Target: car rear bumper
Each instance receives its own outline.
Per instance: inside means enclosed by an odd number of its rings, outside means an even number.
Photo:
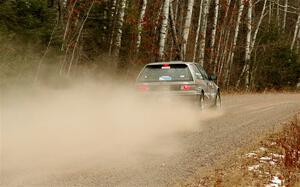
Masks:
[[[161,101],[194,101],[198,98],[200,94],[198,92],[194,91],[172,91],[168,92],[153,92],[141,93],[141,96],[147,98],[156,100]]]

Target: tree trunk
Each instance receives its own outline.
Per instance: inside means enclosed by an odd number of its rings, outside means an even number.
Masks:
[[[191,20],[193,11],[194,1],[195,0],[188,0],[187,11],[187,12],[184,24],[183,33],[183,37],[182,35],[183,41],[183,48],[182,46],[183,53],[182,51],[183,56],[183,60],[187,59],[186,58],[186,51],[188,39],[190,29],[191,25]]]
[[[218,64],[218,60],[221,55],[221,44],[225,43],[224,42],[223,38],[227,37],[226,36],[226,32],[229,27],[227,21],[229,11],[231,0],[227,0],[226,10],[225,11],[224,20],[222,24],[220,33],[219,37],[218,44],[215,51],[214,52],[215,56],[210,60],[213,62],[213,66],[210,67],[213,68],[214,72],[217,68]],[[226,39],[225,40],[226,42]],[[211,63],[210,64],[211,66]]]
[[[232,68],[235,52],[237,42],[239,31],[240,26],[241,22],[241,19],[244,8],[244,0],[240,0],[239,11],[238,10],[238,15],[235,28],[233,42],[233,46],[230,52],[229,59],[230,57],[230,60],[228,64],[230,66],[227,69],[227,71],[225,77],[226,86],[229,86],[231,74]]]
[[[138,31],[137,35],[136,48],[136,54],[138,54],[140,48],[141,42],[141,37],[142,39],[141,35],[143,27],[142,26],[144,20],[147,4],[147,0],[143,0],[142,3],[141,11],[139,17],[139,18],[137,29]]]
[[[67,75],[69,75],[72,67],[74,58],[75,56],[75,52],[77,48],[81,34],[83,30],[85,24],[89,16],[95,2],[95,0],[93,0],[88,10],[85,18],[82,23],[80,27],[79,32],[76,38],[75,45],[72,52],[71,58],[69,63],[68,72],[67,70]]]
[[[58,15],[57,20],[58,18],[58,23],[62,24],[63,22],[63,2],[60,0],[58,0],[57,3],[57,9]]]
[[[72,3],[71,11],[67,12],[69,13],[67,22],[65,28],[63,36],[62,44],[61,49],[61,51],[64,51],[64,48],[66,44],[66,40],[68,32],[69,32],[70,24],[74,9],[77,2],[77,0],[75,0],[73,4]]]
[[[269,1],[269,18],[268,22],[269,26],[271,25],[272,15],[272,1]]]
[[[160,31],[159,48],[159,60],[163,60],[164,56],[165,45],[167,37],[168,28],[168,24],[169,12],[170,0],[164,0],[163,11],[163,18]]]
[[[248,20],[247,27],[247,40],[246,47],[245,64],[243,70],[238,81],[237,87],[239,84],[239,82],[244,73],[246,73],[245,79],[245,83],[246,89],[247,91],[249,89],[250,79],[250,64],[251,54],[253,49],[256,42],[256,39],[260,26],[265,15],[265,11],[267,2],[267,0],[264,0],[264,3],[262,11],[257,26],[251,40],[252,21],[252,8],[249,8],[253,6],[252,3],[252,1],[249,1],[249,7],[247,19]],[[249,44],[250,42],[250,47],[248,46]],[[249,39],[250,36],[250,41]],[[249,12],[250,10],[251,12]]]
[[[193,56],[193,60],[191,61],[195,62],[196,60],[196,58],[198,46],[199,37],[201,25],[202,17],[202,13],[203,1],[205,0],[201,0],[200,4],[199,13],[198,21],[197,26],[195,41]]]
[[[251,53],[255,45],[257,36],[259,30],[263,19],[265,15],[265,11],[267,2],[267,0],[264,0],[264,3],[263,8],[261,13],[260,18],[257,25],[254,33],[253,36],[251,43],[250,52]]]
[[[229,50],[228,49],[228,45],[231,31],[230,30],[229,28],[226,34],[225,39],[224,49],[219,62],[219,67],[217,73],[218,71],[218,78],[217,82],[219,83],[220,78],[221,79],[223,73],[223,69],[225,68],[223,68],[226,62],[226,58],[228,55]],[[216,72],[215,70],[214,72]]]
[[[288,8],[288,0],[285,0],[284,13],[283,17],[283,21],[282,30],[285,31],[286,27],[287,14]]]
[[[155,17],[155,21],[154,28],[152,33],[153,35],[152,48],[151,50],[152,54],[156,54],[154,55],[152,55],[151,61],[155,61],[158,60],[157,45],[156,46],[158,39],[159,41],[159,33],[158,28],[159,30],[160,20],[161,16],[164,5],[164,3],[159,6],[159,10],[157,12],[157,16]]]
[[[247,17],[247,35],[246,40],[245,57],[245,63],[239,78],[237,82],[236,87],[239,87],[241,80],[244,74],[245,74],[245,87],[248,92],[249,87],[250,69],[251,52],[252,26],[252,10],[253,6],[252,4],[252,0],[249,0],[248,3],[249,3]]]
[[[291,50],[295,49],[294,48],[295,42],[299,31],[300,23],[300,13],[299,13],[295,28],[294,34],[291,46]]]
[[[116,31],[117,31],[115,40],[114,44],[113,55],[115,57],[119,57],[120,49],[121,48],[122,36],[123,32],[122,32],[124,21],[125,12],[126,6],[126,0],[121,0],[120,3],[119,12],[117,22],[117,26]]]
[[[280,1],[278,0],[277,0],[276,4],[277,2],[276,16],[277,26],[280,27]]]
[[[175,0],[175,1],[173,0],[173,2],[170,2],[170,13],[169,11],[170,16],[170,20],[172,31],[173,39],[171,43],[170,58],[170,60],[173,60],[173,52],[175,36],[174,35],[174,29],[175,27],[176,38],[177,44],[178,46],[178,41],[176,25],[177,21],[178,8],[180,3],[179,4],[179,0]],[[180,56],[178,51],[177,46],[175,46],[176,50],[176,55],[175,59],[179,60],[183,59],[178,56]],[[173,8],[173,4],[175,2],[175,12],[174,14]]]
[[[113,47],[114,40],[115,34],[116,18],[116,17],[118,13],[117,4],[117,0],[112,0],[111,4],[110,13],[110,21],[109,28],[111,31],[109,39],[109,55],[111,55]]]
[[[297,54],[299,55],[300,43],[300,27],[299,29],[297,37],[297,40],[296,53]]]
[[[203,0],[203,12],[201,24],[200,35],[201,36],[199,44],[200,44],[199,49],[199,62],[202,66],[204,65],[205,53],[206,36],[207,30],[207,24],[209,11],[210,5],[210,0]]]
[[[169,12],[170,10],[169,15],[170,23],[172,31],[172,35],[173,41],[172,45],[175,45],[176,53],[175,61],[176,60],[182,60],[181,51],[181,46],[179,44],[178,40],[175,20],[173,10],[172,3],[170,3]]]
[[[215,42],[217,27],[218,23],[219,7],[219,0],[215,0],[214,20],[212,28],[211,38],[210,49],[210,60],[209,64],[212,64],[212,62],[214,58],[215,52],[214,47],[215,49]]]

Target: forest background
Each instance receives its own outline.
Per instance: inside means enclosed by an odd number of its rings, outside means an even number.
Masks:
[[[267,89],[295,89],[300,77],[300,0],[294,0],[0,0],[0,84],[4,87],[17,82],[25,85],[29,83],[55,83],[59,81],[91,75],[101,77],[104,72],[123,80],[134,80],[141,67],[147,63],[158,61],[180,60],[200,63],[211,74],[216,74],[218,78],[217,83],[225,89],[261,91]]]

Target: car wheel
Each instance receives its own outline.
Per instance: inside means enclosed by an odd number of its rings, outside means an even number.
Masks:
[[[199,97],[198,96],[197,102],[197,106],[201,111],[204,110],[204,95],[203,91]]]
[[[220,92],[218,92],[215,98],[214,104],[214,108],[219,109],[221,108],[221,102],[222,104],[221,99]]]

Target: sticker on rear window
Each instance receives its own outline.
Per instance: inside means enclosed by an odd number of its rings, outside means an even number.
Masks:
[[[170,66],[162,66],[161,69],[170,69]]]
[[[159,77],[159,80],[162,81],[168,81],[172,80],[172,77],[168,76],[163,76]]]

